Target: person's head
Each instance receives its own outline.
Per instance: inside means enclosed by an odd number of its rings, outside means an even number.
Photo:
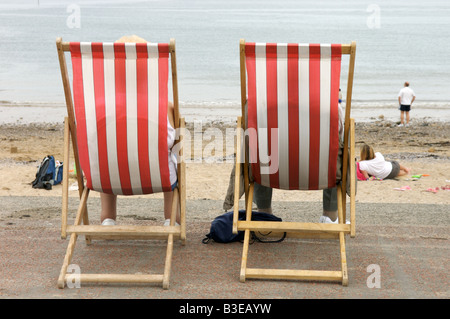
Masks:
[[[372,147],[366,144],[364,144],[361,149],[360,158],[361,161],[366,160],[370,160],[375,158],[375,156],[374,151]]]
[[[405,87],[409,87],[409,82],[405,82],[404,85]]]
[[[123,36],[115,42],[118,43],[146,43],[148,42],[144,39],[136,35],[126,35],[128,36]]]

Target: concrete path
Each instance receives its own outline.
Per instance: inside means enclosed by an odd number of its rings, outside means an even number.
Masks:
[[[183,299],[234,299],[365,298],[415,298],[446,299],[450,297],[449,284],[449,205],[385,204],[357,203],[357,236],[353,239],[347,236],[347,257],[349,281],[348,288],[336,283],[264,280],[248,280],[244,283],[239,282],[240,261],[242,250],[242,243],[222,244],[216,243],[202,244],[202,240],[209,229],[212,220],[221,213],[222,202],[209,200],[187,200],[188,223],[187,228],[188,237],[185,247],[176,241],[174,248],[170,289],[164,291],[159,285],[85,284],[78,288],[57,289],[57,280],[69,240],[60,239],[60,217],[61,197],[44,197],[0,197],[0,298],[70,298],[79,299],[108,298],[177,299],[179,304]],[[81,272],[109,272],[144,273],[162,271],[165,253],[164,243],[160,241],[95,241],[88,247],[81,237],[77,243],[72,263],[80,266]],[[255,243],[250,247],[249,266],[280,266],[296,264],[298,268],[339,269],[340,265],[338,241],[322,240],[289,240],[274,244]],[[119,198],[120,224],[139,223],[162,223],[162,199],[148,198],[135,199]],[[275,214],[287,221],[317,221],[320,215],[321,203],[309,202],[275,202],[274,207]],[[91,197],[89,204],[91,223],[98,223],[99,199]],[[76,199],[70,199],[70,209],[73,213],[76,208]],[[379,283],[379,287],[370,287]]]

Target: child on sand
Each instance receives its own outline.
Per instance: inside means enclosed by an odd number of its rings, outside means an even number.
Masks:
[[[393,179],[398,176],[402,176],[410,173],[410,169],[400,164],[396,161],[386,161],[383,155],[379,152],[375,153],[372,147],[366,144],[364,144],[361,150],[359,165],[360,172],[361,172],[367,180],[371,176],[381,179]]]

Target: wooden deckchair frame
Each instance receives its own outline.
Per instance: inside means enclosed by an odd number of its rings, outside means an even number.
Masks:
[[[284,222],[271,222],[251,221],[251,216],[254,186],[254,182],[250,181],[249,170],[248,145],[244,144],[244,153],[241,154],[242,143],[240,133],[247,129],[245,121],[245,107],[247,100],[247,90],[245,56],[245,39],[240,39],[240,71],[242,115],[237,120],[236,172],[241,172],[241,156],[244,155],[244,182],[246,217],[245,221],[238,220],[239,198],[239,173],[235,177],[234,215],[233,224],[233,233],[240,231],[245,231],[240,274],[240,281],[244,283],[247,278],[328,281],[341,281],[343,286],[348,286],[348,277],[345,244],[345,235],[350,234],[351,238],[355,237],[355,196],[356,192],[355,177],[355,135],[354,120],[350,116],[356,48],[356,43],[342,44],[342,55],[350,55],[349,64],[344,129],[344,148],[342,164],[342,179],[341,184],[337,186],[338,208],[338,224]],[[282,232],[287,232],[287,237],[298,238],[338,238],[340,243],[341,270],[336,271],[248,268],[247,265],[250,235],[251,230],[265,232],[272,231],[274,236]],[[346,224],[346,191],[348,181],[350,185],[350,224]],[[350,166],[350,181],[347,180],[347,166]]]
[[[65,119],[64,136],[64,159],[62,201],[61,238],[65,239],[70,233],[70,239],[58,280],[58,287],[63,289],[70,275],[67,275],[67,269],[70,263],[78,236],[85,235],[87,243],[91,244],[91,238],[108,239],[156,239],[167,240],[167,245],[164,272],[163,274],[79,274],[80,283],[86,282],[127,283],[161,283],[164,289],[169,289],[169,283],[174,239],[180,239],[183,246],[186,240],[186,182],[185,163],[183,157],[183,144],[180,145],[178,168],[178,185],[174,190],[172,212],[169,226],[112,226],[90,225],[87,210],[87,201],[90,190],[85,186],[79,160],[75,118],[70,84],[65,56],[65,52],[70,51],[70,43],[64,42],[59,37],[56,41],[68,115]],[[67,226],[68,212],[68,188],[70,143],[72,145],[75,164],[80,201],[73,226]],[[175,40],[171,39],[169,45],[171,60],[174,115],[175,129],[180,128],[180,137],[177,143],[183,143],[183,131],[185,127],[185,119],[180,117],[178,101],[178,91],[176,61]],[[176,214],[178,203],[180,208],[180,226],[175,226]]]

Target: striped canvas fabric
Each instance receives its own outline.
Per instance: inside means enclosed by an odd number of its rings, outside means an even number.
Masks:
[[[74,104],[80,164],[86,178],[86,186],[93,190],[106,193],[128,195],[153,193],[171,190],[168,161],[167,130],[168,72],[169,45],[149,43],[70,43],[73,72],[73,86]]]
[[[255,182],[272,188],[310,190],[330,188],[336,186],[336,168],[339,145],[339,117],[338,112],[341,58],[341,45],[307,44],[282,44],[246,43],[245,50],[248,85],[248,131],[255,130],[257,134],[249,134],[250,142],[249,149],[252,172]]]

